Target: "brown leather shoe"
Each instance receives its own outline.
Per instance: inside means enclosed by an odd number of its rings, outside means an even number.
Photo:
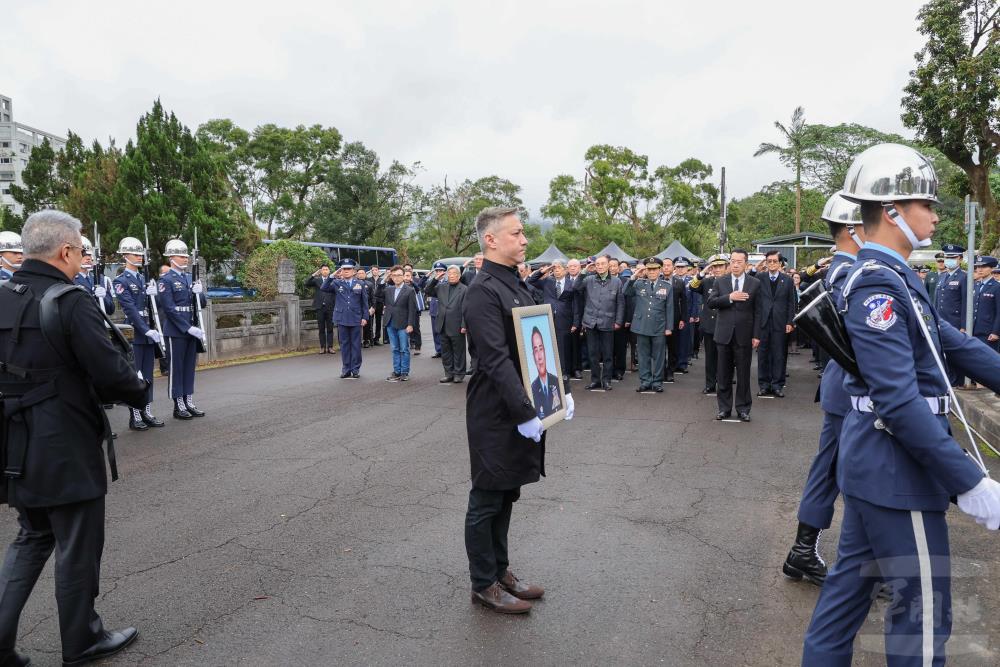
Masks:
[[[530,612],[532,604],[511,595],[501,587],[500,583],[495,583],[486,589],[478,592],[473,591],[471,595],[472,601],[480,603],[487,608],[500,613],[509,614],[521,614]]]
[[[523,600],[531,600],[541,598],[544,594],[544,590],[542,587],[525,583],[521,581],[508,569],[501,578],[499,582],[502,588],[514,596]]]

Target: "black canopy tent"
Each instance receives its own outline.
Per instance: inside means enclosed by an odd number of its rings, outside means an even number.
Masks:
[[[692,261],[700,261],[702,258],[698,256],[685,247],[680,241],[674,240],[668,247],[655,256],[659,260],[669,259],[673,260],[682,256]]]
[[[556,260],[564,262],[568,261],[568,257],[553,243],[542,253],[537,257],[527,262],[532,267],[539,265],[549,264]]]
[[[632,256],[619,247],[617,243],[611,242],[601,250],[594,255],[597,257],[607,255],[614,259],[631,263],[635,263],[639,260]]]

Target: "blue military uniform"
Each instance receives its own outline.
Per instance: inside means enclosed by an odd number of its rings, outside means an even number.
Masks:
[[[188,273],[173,268],[158,279],[158,292],[157,301],[161,319],[162,332],[167,342],[167,352],[170,358],[169,387],[170,396],[176,402],[178,398],[187,399],[193,395],[195,370],[197,359],[197,338],[187,331],[194,325],[195,304],[191,278]],[[199,295],[202,308],[207,304],[204,294]]]
[[[367,320],[369,316],[369,307],[366,290],[363,281],[354,278],[347,280],[328,278],[320,289],[336,293],[336,300],[333,316],[333,322],[338,328],[338,335],[341,347],[342,365],[342,377],[355,377],[359,374],[362,361],[362,320]],[[343,260],[338,268],[356,268],[353,260]]]
[[[154,368],[155,344],[146,334],[150,329],[149,323],[151,315],[147,309],[145,279],[136,272],[126,268],[114,281],[114,291],[124,314],[126,323],[133,327],[133,350],[136,367],[146,379],[152,380]],[[147,404],[152,403],[153,397],[153,386],[151,382],[147,390]]]
[[[432,323],[432,335],[436,355],[442,355],[440,335],[437,329],[436,320],[439,313],[439,300],[433,296],[428,296],[428,301],[429,313]],[[443,262],[435,262],[431,271],[446,271],[447,267]],[[425,288],[428,281],[424,281]]]
[[[947,357],[948,363],[1000,387],[1000,357],[938,316],[920,279],[895,250],[866,242],[844,286],[841,304],[846,308],[845,321],[862,377],[846,376],[844,385],[853,406],[844,420],[836,466],[838,485],[844,496],[844,516],[837,559],[825,582],[804,642],[803,665],[851,665],[853,640],[870,610],[873,589],[885,582],[893,588],[893,599],[886,614],[885,645],[889,665],[942,665],[951,623],[950,588],[950,556],[945,515],[950,498],[970,490],[984,478],[984,472],[951,437],[948,420],[948,384],[940,373],[918,322],[924,320],[939,354]]]
[[[798,520],[817,529],[826,529],[830,527],[834,511],[834,504],[839,492],[834,476],[832,472],[837,453],[838,443],[844,417],[851,409],[850,399],[843,386],[845,373],[837,363],[831,360],[825,368],[820,386],[820,401],[824,416],[819,442],[819,450],[811,465],[798,510]],[[856,260],[855,256],[843,251],[837,251],[830,263],[824,281],[825,285],[835,302],[839,302],[842,290],[851,266]]]
[[[967,298],[967,274],[962,268],[954,268],[941,275],[935,289],[934,305],[940,317],[955,328],[965,330],[965,325]],[[963,247],[952,244],[945,244],[942,248],[946,260],[955,258],[966,251]],[[964,384],[964,378],[953,369],[949,369],[949,376],[952,386],[958,386]]]
[[[6,269],[7,268],[0,267],[0,281],[8,281],[13,277],[13,273]]]
[[[95,283],[91,272],[79,272],[74,279],[74,283],[83,287],[92,295],[94,295],[95,287]],[[102,300],[102,305],[106,313],[111,316],[115,311],[115,306],[113,297],[109,289]]]
[[[690,289],[691,276],[684,276],[682,280],[684,284],[685,302],[688,307],[686,312],[680,314],[685,327],[674,333],[678,336],[676,343],[677,347],[677,371],[686,372],[690,362],[693,339],[692,334],[693,330],[690,319],[693,315],[690,306],[692,293]],[[689,266],[687,259],[679,256],[675,261],[675,267],[682,268]]]
[[[974,290],[974,321],[972,335],[983,342],[993,350],[1000,351],[1000,340],[988,341],[990,335],[1000,337],[1000,283],[990,275],[983,280],[977,281]],[[998,262],[996,258],[980,256],[976,260],[975,265],[996,269]]]

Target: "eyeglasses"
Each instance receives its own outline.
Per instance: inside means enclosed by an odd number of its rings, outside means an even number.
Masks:
[[[81,245],[79,246],[71,244],[65,244],[67,248],[79,250],[81,254],[81,257],[85,256],[84,255],[84,246]]]

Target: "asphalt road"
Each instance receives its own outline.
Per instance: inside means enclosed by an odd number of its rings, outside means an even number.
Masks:
[[[528,617],[502,617],[471,604],[462,526],[469,482],[463,385],[438,385],[441,368],[428,339],[407,384],[384,383],[391,366],[388,346],[365,351],[361,380],[339,380],[340,357],[315,355],[199,372],[197,399],[209,416],[189,423],[172,420],[164,380],[157,383],[157,409],[168,427],[140,434],[127,432],[125,410],[114,410],[122,477],[108,496],[107,536],[99,611],[110,628],[136,624],[142,633],[136,644],[107,664],[200,665],[566,665],[796,665],[818,589],[782,578],[780,566],[794,533],[799,492],[816,443],[820,414],[812,400],[817,381],[804,356],[793,357],[788,399],[755,400],[751,424],[714,422],[715,399],[701,396],[702,363],[660,395],[636,395],[634,373],[607,394],[590,394],[574,381],[577,417],[550,430],[547,479],[524,488],[514,512],[511,533],[512,568],[523,579],[545,585],[547,592]],[[955,569],[956,612],[951,665],[998,664],[1000,652],[995,625],[1000,616],[997,539],[954,511],[950,513]],[[22,618],[19,645],[39,666],[60,664],[51,565],[42,578]],[[875,607],[858,643],[856,665],[882,665],[880,607]],[[840,517],[824,536],[820,550],[832,561]],[[4,507],[2,539],[14,536],[14,516]]]

